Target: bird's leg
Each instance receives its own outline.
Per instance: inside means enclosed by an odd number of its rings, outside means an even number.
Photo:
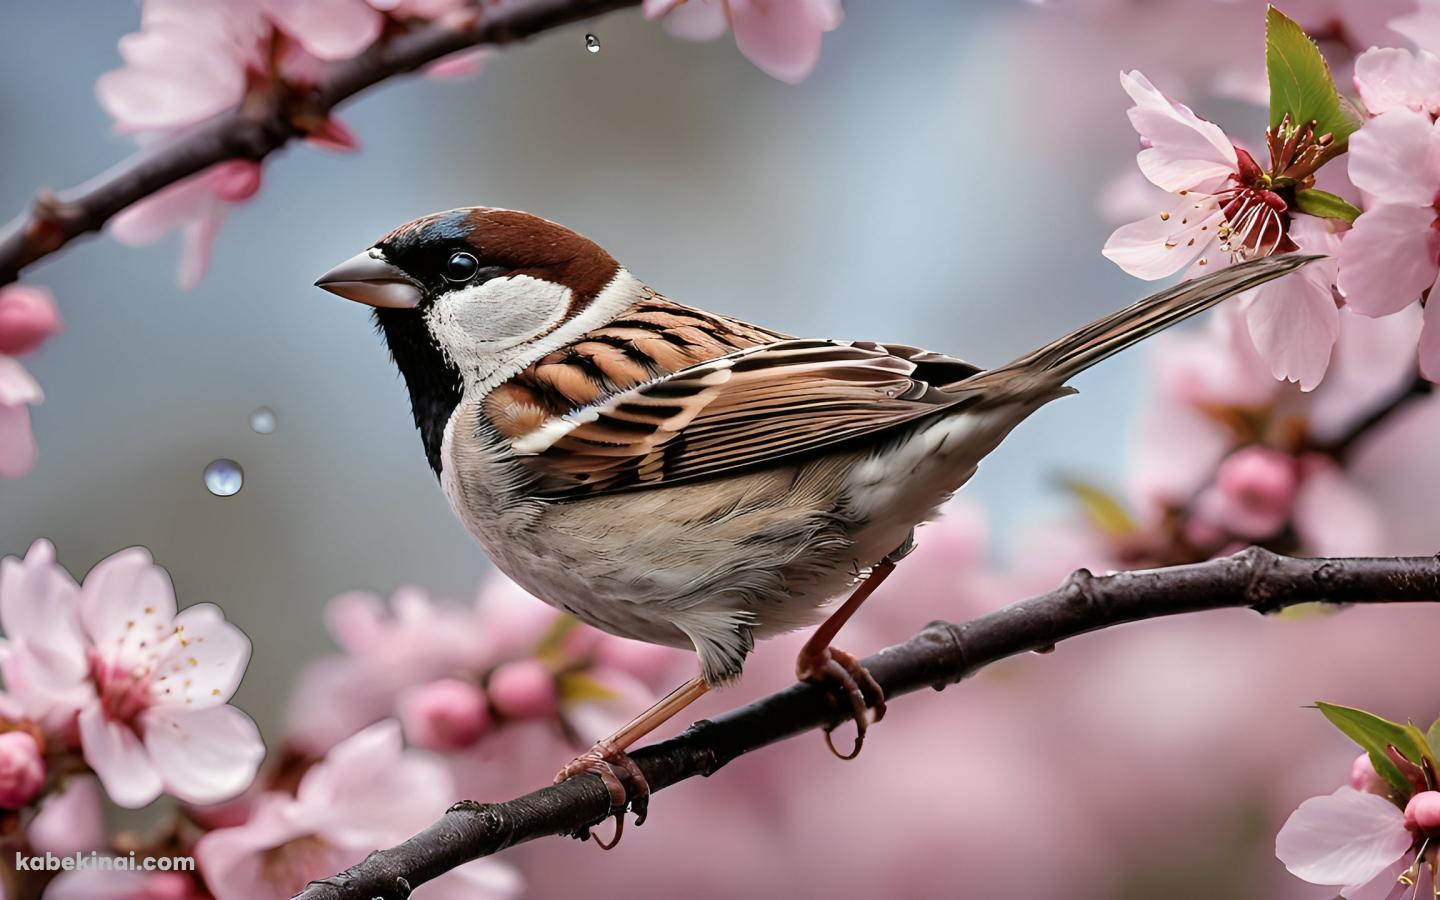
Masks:
[[[827,683],[837,684],[850,704],[857,732],[853,749],[846,755],[836,750],[831,737],[832,728],[825,730],[825,740],[832,753],[842,759],[854,759],[861,750],[868,727],[866,712],[868,706],[874,709],[874,722],[880,721],[886,713],[886,705],[883,691],[870,673],[854,656],[830,645],[836,634],[894,569],[897,562],[915,548],[912,531],[901,546],[883,558],[854,590],[849,597],[814,633],[802,648],[797,658],[796,671],[798,680],[820,684]]]
[[[616,821],[615,835],[608,843],[595,838],[597,844],[608,851],[619,842],[623,829],[624,815],[627,804],[634,809],[639,826],[645,820],[650,790],[643,773],[625,751],[636,742],[673,717],[706,693],[709,687],[703,677],[696,677],[683,684],[611,735],[598,741],[593,747],[570,762],[555,777],[556,784],[584,774],[597,774],[609,791]],[[633,797],[627,790],[617,770],[622,770],[631,782]]]

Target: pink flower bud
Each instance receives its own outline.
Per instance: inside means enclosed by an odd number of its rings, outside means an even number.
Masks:
[[[434,751],[456,751],[472,746],[489,730],[491,720],[484,693],[475,683],[453,678],[442,678],[417,688],[401,697],[399,704],[399,716],[407,739],[416,746]]]
[[[260,187],[261,179],[261,166],[256,162],[245,160],[233,160],[215,165],[208,174],[215,196],[224,201],[232,203],[243,202],[253,197]]]
[[[1376,794],[1382,796],[1387,796],[1389,792],[1388,784],[1384,780],[1376,771],[1368,753],[1362,753],[1353,761],[1350,777],[1350,783],[1352,788],[1358,791]]]
[[[1235,451],[1221,465],[1216,475],[1217,511],[1220,522],[1238,535],[1251,538],[1266,537],[1279,530],[1290,516],[1298,485],[1298,473],[1295,459],[1289,455],[1266,447],[1252,446]]]
[[[0,807],[11,809],[22,809],[37,795],[44,783],[46,772],[40,748],[34,737],[24,731],[11,731],[0,734]]]
[[[16,355],[34,350],[49,336],[61,330],[62,323],[50,295],[42,289],[16,286],[0,289],[0,354]]]
[[[1414,794],[1407,803],[1404,814],[1406,827],[1412,831],[1427,837],[1440,837],[1440,791],[1428,790]]]
[[[507,716],[515,718],[540,718],[554,715],[558,709],[558,699],[554,675],[542,664],[535,660],[520,660],[499,665],[493,672],[486,686],[490,699],[496,710]]]

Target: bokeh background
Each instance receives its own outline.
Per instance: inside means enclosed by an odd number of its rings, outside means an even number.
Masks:
[[[343,110],[365,145],[355,156],[292,148],[267,168],[261,195],[226,222],[205,280],[192,292],[176,287],[174,242],[133,250],[99,236],[34,269],[60,299],[68,331],[26,362],[48,394],[33,416],[42,456],[27,478],[0,482],[0,554],[19,554],[44,535],[76,574],[123,546],[146,545],[173,576],[181,603],[215,602],[254,639],[254,657],[237,701],[275,742],[282,736],[287,691],[304,664],[330,648],[320,609],[336,592],[417,584],[444,596],[469,597],[490,566],[452,517],[424,461],[401,384],[363,310],[310,287],[316,275],[402,221],[438,209],[475,203],[529,209],[594,237],[655,288],[680,300],[803,335],[898,340],[995,365],[1146,292],[1098,254],[1111,227],[1097,201],[1109,180],[1129,170],[1135,146],[1116,72],[1139,66],[1158,83],[1230,66],[1238,48],[1259,48],[1261,6],[1233,3],[1182,21],[1152,3],[1110,20],[1012,2],[851,3],[814,76],[794,87],[763,76],[726,41],[679,43],[632,10],[497,54],[478,78],[456,83],[403,79],[384,84]],[[1352,751],[1299,704],[1366,667],[1384,667],[1396,684],[1434,686],[1434,656],[1405,641],[1435,621],[1397,610],[1366,610],[1342,619],[1241,632],[1220,615],[1128,650],[1125,640],[1150,625],[1095,639],[1083,653],[1015,661],[970,687],[898,704],[857,763],[833,764],[817,738],[665,794],[650,821],[615,855],[553,841],[518,854],[536,896],[693,896],[761,895],[1039,897],[1327,896],[1289,883],[1269,853],[1275,824],[1298,800],[1343,782]],[[71,186],[132,152],[93,100],[94,79],[119,63],[114,41],[139,23],[135,4],[50,0],[5,5],[0,47],[0,209],[19,210],[39,185]],[[1054,405],[1021,427],[965,490],[993,538],[982,553],[1000,554],[1023,525],[1071,504],[1054,480],[1067,472],[1116,483],[1147,374],[1142,354],[1131,353],[1081,377],[1081,396]],[[937,617],[963,617],[973,584],[923,583],[849,642],[867,650]],[[244,490],[224,500],[206,492],[200,472],[219,456],[244,466]],[[782,684],[791,656],[777,647],[742,689],[755,694]],[[1218,99],[1206,109],[1242,132],[1264,121],[1260,108]],[[1251,697],[1276,680],[1297,692],[1281,709]],[[246,419],[262,404],[279,416],[274,434],[254,434]],[[1385,713],[1421,717],[1402,693]],[[1386,617],[1383,630],[1355,631],[1361,617]],[[601,52],[585,52],[585,31],[598,35]],[[1190,678],[1151,680],[1158,667]],[[1228,777],[1248,765],[1264,778]]]

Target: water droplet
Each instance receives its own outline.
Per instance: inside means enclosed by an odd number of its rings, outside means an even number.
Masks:
[[[275,412],[270,407],[262,406],[250,413],[249,422],[251,429],[257,434],[271,434],[276,430],[277,420]]]
[[[585,36],[585,48],[591,53],[598,53],[600,49],[600,42],[597,36],[588,32]]]
[[[244,476],[242,468],[234,460],[222,458],[213,461],[205,467],[203,475],[206,487],[214,496],[225,497],[233,496],[241,490]]]

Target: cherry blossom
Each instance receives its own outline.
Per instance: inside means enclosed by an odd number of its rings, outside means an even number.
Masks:
[[[805,79],[818,64],[823,34],[836,29],[844,18],[840,0],[644,0],[643,14],[650,19],[664,18],[667,31],[682,39],[702,41],[718,38],[729,28],[741,53],[764,72],[782,81],[797,83]]]
[[[1175,197],[1159,210],[1114,231],[1102,253],[1130,274],[1149,280],[1167,277],[1187,267],[1192,275],[1239,260],[1302,249],[1330,254],[1339,244],[1338,232],[1329,222],[1291,219],[1288,202],[1275,189],[1281,180],[1263,171],[1248,152],[1235,146],[1219,127],[1197,116],[1191,109],[1166,97],[1138,71],[1121,74],[1121,83],[1134,102],[1128,115],[1143,144],[1136,162],[1149,182]],[[1313,389],[1324,376],[1337,331],[1337,310],[1331,287],[1335,274],[1334,262],[1322,260],[1286,279],[1279,279],[1247,294],[1244,303],[1252,337],[1276,378],[1298,381],[1304,390]],[[1325,141],[1303,127],[1285,142],[1267,132],[1272,171],[1282,174],[1286,184],[1314,177]]]
[[[112,800],[128,808],[146,805],[163,791],[191,803],[214,803],[239,793],[251,782],[265,751],[254,722],[227,702],[239,683],[249,656],[249,640],[210,603],[178,611],[168,576],[141,547],[122,551],[97,564],[79,586],[55,563],[52,545],[38,540],[23,559],[0,560],[0,622],[7,639],[0,665],[9,689],[29,716],[63,734],[75,726],[86,763],[96,772]]]
[[[217,900],[257,900],[289,898],[312,879],[327,876],[359,861],[372,850],[401,842],[436,819],[457,797],[450,775],[439,759],[403,749],[399,724],[389,719],[369,727],[340,743],[303,775],[294,796],[272,791],[258,798],[246,823],[209,832],[196,844],[195,853],[207,885]],[[519,895],[520,879],[507,865],[489,859],[469,863],[427,884],[422,893],[431,898],[505,898]]]
[[[1276,855],[1293,875],[1311,883],[1343,887],[1342,896],[1351,897],[1360,889],[1380,889],[1379,897],[1396,885],[1397,866],[1412,848],[1414,837],[1407,828],[1406,813],[1382,796],[1358,791],[1348,785],[1327,796],[1313,797],[1301,803],[1281,829],[1276,838]]]
[[[646,647],[580,626],[540,602],[498,574],[485,582],[473,604],[434,600],[415,587],[396,590],[388,606],[376,595],[360,592],[339,595],[326,607],[329,629],[345,653],[318,661],[304,672],[292,700],[290,738],[309,753],[320,753],[345,736],[381,719],[399,715],[411,737],[430,749],[455,751],[525,719],[561,720],[576,733],[595,738],[654,700],[656,690],[680,679],[685,656],[667,648]],[[473,732],[475,738],[459,742],[458,735]],[[474,707],[482,698],[487,709],[482,713]]]
[[[1440,129],[1428,114],[1399,105],[1366,122],[1350,140],[1349,177],[1370,199],[1340,251],[1338,285],[1350,308],[1369,316],[1389,316],[1416,303],[1432,289],[1440,272],[1439,214],[1434,205],[1440,189]],[[1425,305],[1425,326],[1419,341],[1421,371],[1433,381],[1440,380],[1440,314],[1435,303]]]

